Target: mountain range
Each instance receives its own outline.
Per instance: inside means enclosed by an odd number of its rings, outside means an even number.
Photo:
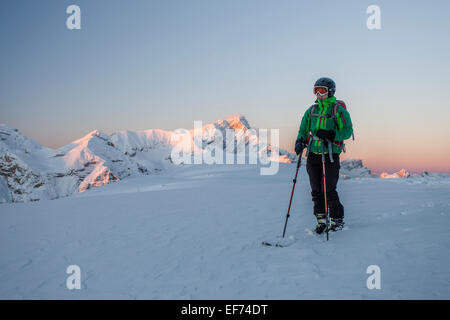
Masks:
[[[17,129],[1,124],[0,129],[0,202],[19,202],[36,201],[42,199],[56,199],[131,177],[163,173],[172,167],[171,151],[176,141],[172,140],[173,131],[154,129],[139,131],[122,131],[108,135],[98,130],[94,130],[83,137],[57,149],[52,149],[41,145],[36,141],[23,135]],[[201,127],[199,131],[190,130],[192,151],[201,153],[217,148],[223,148],[223,152],[235,154],[253,148],[257,145],[260,153],[267,149],[269,154],[278,151],[278,161],[289,163],[296,159],[296,155],[262,142],[243,115],[235,114]],[[234,143],[229,143],[224,139],[215,140],[230,131],[234,133]]]
[[[155,129],[137,131],[121,131],[108,135],[98,130],[93,130],[83,137],[57,149],[52,149],[41,145],[36,141],[23,135],[16,129],[0,123],[0,203],[37,201],[43,199],[56,199],[132,177],[161,174],[169,171],[175,165],[170,153],[177,142],[173,139],[174,131]],[[227,155],[246,154],[257,151],[259,156],[266,151],[270,160],[287,163],[295,162],[298,156],[261,140],[257,129],[253,129],[242,114],[234,114],[217,121],[188,131],[191,137],[187,144],[191,146],[192,155],[197,152],[202,154],[220,149]],[[376,178],[360,159],[341,160],[340,178],[345,179]],[[442,174],[423,172],[419,174],[411,174],[404,169],[392,174],[383,172],[378,178],[413,178],[418,182],[441,180]],[[225,138],[228,132],[233,132],[234,138],[231,142]],[[270,156],[275,152],[276,158]]]

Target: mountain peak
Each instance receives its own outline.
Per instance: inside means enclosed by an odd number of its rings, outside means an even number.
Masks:
[[[107,140],[110,138],[106,134],[102,132],[97,129],[96,129],[92,131],[91,131],[81,138],[74,141],[71,143],[74,144],[87,143],[93,139],[91,138],[98,137],[104,139],[102,140]]]
[[[22,152],[26,153],[34,151],[42,148],[38,142],[32,139],[25,136],[16,128],[8,126],[5,124],[0,124],[0,144],[3,144],[9,151],[18,152]]]
[[[230,114],[221,119],[222,120],[238,120],[245,119],[245,116],[239,113],[232,113],[234,114]]]
[[[0,130],[4,132],[18,132],[18,129],[13,127],[11,127],[3,123],[0,123]]]
[[[217,124],[222,127],[228,127],[235,130],[244,130],[251,129],[251,127],[244,115],[238,113],[234,113],[227,116],[215,122],[215,124]]]

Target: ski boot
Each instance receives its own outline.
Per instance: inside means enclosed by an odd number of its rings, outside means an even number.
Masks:
[[[342,230],[344,226],[344,222],[342,218],[331,218],[330,221],[330,225],[329,223],[328,230],[331,231],[335,231]]]
[[[317,223],[317,224],[315,228],[315,233],[317,234],[321,234],[325,231],[327,226],[326,224],[327,220],[326,215],[325,213],[318,213],[317,215],[316,213]]]

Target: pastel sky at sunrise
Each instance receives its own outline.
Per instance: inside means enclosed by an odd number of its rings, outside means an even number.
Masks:
[[[333,78],[337,85],[336,98],[346,101],[354,125],[355,141],[347,141],[348,152],[340,159],[359,158],[376,173],[383,171],[393,172],[404,168],[411,172],[430,171],[450,172],[450,100],[445,96],[450,90],[450,1],[341,1],[197,0],[182,1],[144,0],[123,1],[117,0],[40,0],[36,1],[4,0],[0,6],[0,122],[19,129],[23,134],[49,147],[60,147],[96,129],[109,134],[121,130],[192,128],[196,119],[209,123],[233,113],[242,113],[255,128],[280,129],[280,145],[292,152],[302,114],[314,101],[312,87],[315,80],[323,75]],[[81,30],[67,30],[66,25],[66,7],[76,3],[81,9]],[[368,30],[366,8],[373,3],[381,7],[381,30]]]

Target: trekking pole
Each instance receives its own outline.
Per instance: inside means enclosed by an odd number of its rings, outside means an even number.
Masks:
[[[296,171],[295,176],[293,180],[293,185],[291,193],[289,205],[286,217],[283,233],[283,238],[284,240],[287,225],[288,219],[290,215],[290,210],[292,202],[294,192],[298,174],[299,169],[301,165],[301,157],[302,151],[299,155],[299,159],[298,159]],[[278,243],[276,243],[274,244],[270,242],[263,241],[262,244],[263,245],[267,246],[271,246],[275,245],[277,247],[282,247],[285,245]]]
[[[324,146],[325,140],[322,139],[322,152],[323,176],[324,196],[325,200],[326,216],[326,230],[327,242],[329,239],[329,212],[327,202],[326,183],[326,178],[325,163]]]
[[[297,164],[296,172],[295,176],[293,180],[293,185],[291,193],[289,205],[286,217],[286,219],[283,232],[283,237],[284,239],[288,220],[288,219],[290,215],[290,210],[294,192],[298,174],[299,169],[301,165],[301,160],[302,152],[301,154],[300,152],[299,157]]]

